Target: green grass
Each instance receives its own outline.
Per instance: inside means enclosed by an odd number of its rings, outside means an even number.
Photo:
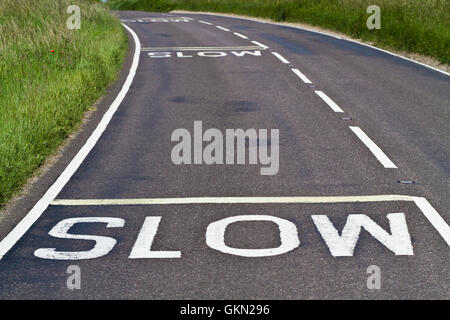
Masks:
[[[94,0],[78,0],[74,2],[70,0],[0,0],[0,207],[4,205],[22,186],[80,123],[84,113],[105,92],[105,88],[116,78],[127,50],[127,37],[118,19],[110,15],[107,8]],[[69,30],[66,26],[66,21],[70,15],[66,11],[70,4],[78,4],[81,9],[81,30]]]
[[[372,42],[382,47],[417,53],[433,57],[445,64],[450,64],[450,0],[110,0],[110,6],[115,9],[127,10],[164,11],[176,10],[207,11],[240,14],[258,17],[268,18],[278,21],[301,22],[341,32],[352,37]],[[366,12],[367,6],[377,4],[381,9],[381,30],[369,30],[366,26],[366,22],[369,15]]]

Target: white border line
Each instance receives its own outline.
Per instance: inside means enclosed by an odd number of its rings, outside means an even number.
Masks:
[[[205,21],[199,20],[198,21],[198,22],[204,24],[208,25],[212,25],[214,24]]]
[[[304,83],[311,84],[313,83],[298,69],[293,68],[291,69]]]
[[[343,203],[366,202],[401,201],[414,201],[414,197],[403,195],[368,195],[364,196],[303,196],[281,197],[196,197],[174,198],[151,198],[129,199],[57,199],[52,201],[51,205],[60,206],[91,206],[114,205],[160,205],[183,204],[265,204],[288,203],[310,203],[314,204],[327,203]]]
[[[135,32],[129,26],[122,24],[131,34],[135,42],[135,50],[132,65],[126,80],[121,90],[89,138],[57,179],[28,213],[14,228],[0,243],[0,260],[16,243],[38,219],[56,197],[82,163],[99,139],[126,95],[135,76],[139,61],[141,44]]]
[[[450,77],[450,73],[447,72],[426,64],[410,58],[405,57],[399,54],[367,44],[353,39],[348,39],[328,33],[310,29],[304,27],[288,25],[281,23],[272,22],[266,21],[261,21],[255,18],[230,16],[226,14],[219,14],[200,12],[195,12],[182,12],[185,14],[202,15],[219,16],[235,19],[245,20],[252,21],[264,24],[268,24],[287,27],[297,29],[308,31],[314,33],[325,35],[334,38],[359,44],[397,57],[420,65],[441,73]],[[177,13],[177,9],[171,12]]]
[[[315,92],[322,100],[326,102],[329,107],[335,112],[344,112],[337,104],[322,91],[318,90],[315,91]]]
[[[366,146],[378,160],[385,168],[397,168],[397,167],[386,155],[366,134],[362,131],[362,129],[356,126],[351,126],[349,127],[356,135]]]

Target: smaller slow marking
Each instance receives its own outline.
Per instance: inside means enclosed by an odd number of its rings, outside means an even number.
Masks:
[[[212,25],[213,24],[205,21],[200,20],[197,22],[208,25]]]

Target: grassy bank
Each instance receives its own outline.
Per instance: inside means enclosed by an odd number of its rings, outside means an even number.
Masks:
[[[70,0],[0,0],[0,208],[13,195],[76,127],[81,122],[84,112],[105,92],[105,88],[115,79],[127,49],[126,35],[118,20],[110,15],[105,7],[93,0],[77,0],[76,4],[81,8],[81,29],[67,30],[66,21],[70,15],[66,11],[68,6],[74,3]]]
[[[435,58],[442,63],[450,64],[450,0],[110,0],[110,4],[113,8],[121,10],[167,11],[177,10],[207,11],[240,14],[268,18],[278,21],[301,22],[341,32],[355,38],[373,42],[379,46],[427,55]],[[369,16],[366,12],[367,6],[377,4],[381,9],[381,30],[369,30],[366,26],[366,21]]]

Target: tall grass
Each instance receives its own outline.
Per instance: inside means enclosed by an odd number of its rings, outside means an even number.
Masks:
[[[381,46],[432,56],[442,63],[450,64],[450,0],[110,0],[110,4],[114,9],[126,10],[168,11],[178,9],[232,13],[268,18],[279,21],[301,22],[338,31],[353,37],[373,42]],[[381,9],[381,30],[369,30],[366,26],[366,22],[369,15],[366,12],[367,6],[377,4]]]
[[[11,197],[62,142],[81,120],[84,112],[104,93],[106,86],[114,80],[121,65],[127,48],[126,36],[118,20],[109,14],[107,9],[96,1],[90,0],[76,0],[81,9],[81,30],[69,30],[66,26],[66,21],[70,15],[65,10],[74,2],[70,0],[0,0],[0,208]]]

